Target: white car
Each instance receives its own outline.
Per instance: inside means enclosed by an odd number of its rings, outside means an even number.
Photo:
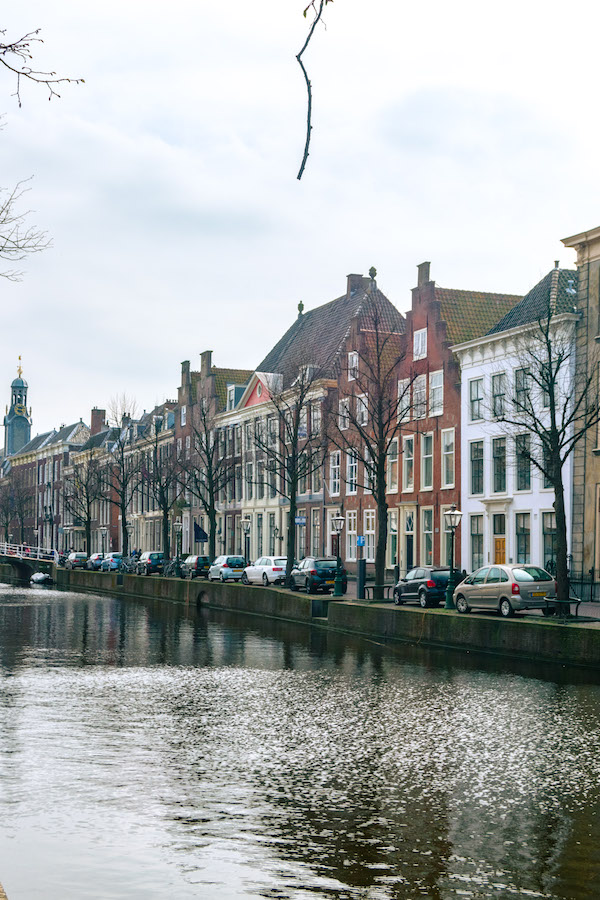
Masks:
[[[242,556],[224,555],[216,558],[208,570],[208,580],[219,580],[222,582],[229,580],[241,580],[243,573],[245,564],[245,560]]]
[[[283,583],[285,580],[287,558],[283,557],[278,557],[266,556],[260,558],[253,564],[246,567],[242,575],[242,583],[246,584],[255,583],[261,583],[265,586],[275,583]]]

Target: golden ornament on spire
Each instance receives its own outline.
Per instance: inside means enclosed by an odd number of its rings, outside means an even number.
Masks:
[[[18,370],[18,377],[21,377],[22,375],[21,359],[21,355],[19,355],[18,359],[19,361]]]

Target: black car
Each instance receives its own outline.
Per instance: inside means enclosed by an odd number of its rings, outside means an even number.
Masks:
[[[400,579],[394,589],[394,603],[399,606],[406,602],[417,601],[424,608],[436,606],[445,599],[451,568],[443,566],[419,566],[408,571],[405,577]]]
[[[137,574],[149,576],[154,573],[162,574],[164,566],[164,552],[151,551],[153,552],[143,552],[136,565],[136,570]]]
[[[208,556],[190,555],[184,561],[181,565],[181,577],[187,577],[191,579],[201,576],[208,579],[208,571],[210,567],[210,560]]]
[[[304,589],[307,593],[315,593],[319,590],[328,593],[333,590],[337,564],[336,558],[324,558],[306,557],[300,563],[295,565],[291,572],[290,579],[290,590]],[[342,567],[342,591],[346,594],[347,586],[347,571]]]

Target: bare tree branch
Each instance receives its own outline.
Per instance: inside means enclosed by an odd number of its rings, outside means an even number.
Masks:
[[[317,10],[316,4],[317,0],[312,0],[304,10],[305,18],[310,8],[314,11],[315,16],[304,44],[296,58],[302,70],[305,79],[307,90],[307,126],[305,147],[303,156],[297,178],[299,181],[301,179],[308,159],[312,127],[311,121],[312,117],[312,86],[302,59],[302,56],[311,40],[316,27],[318,23],[321,19],[323,10],[325,5],[334,0],[318,0],[319,5]]]
[[[0,64],[16,76],[16,88],[15,95],[20,108],[22,104],[20,91],[22,78],[47,87],[49,94],[48,99],[51,100],[53,96],[60,97],[54,86],[63,83],[85,83],[83,78],[60,77],[54,72],[45,72],[33,69],[28,62],[33,59],[32,44],[37,43],[42,43],[43,39],[39,37],[41,29],[30,32],[15,40],[5,41],[6,29],[2,29],[0,33],[2,37],[0,44]]]
[[[51,244],[46,232],[30,226],[26,226],[25,221],[30,211],[21,212],[17,210],[18,203],[29,188],[24,187],[27,181],[21,181],[11,190],[0,188],[0,259],[6,260],[12,263],[19,261],[32,254],[47,249]],[[22,280],[22,272],[15,269],[11,269],[0,272],[0,276],[15,282]]]

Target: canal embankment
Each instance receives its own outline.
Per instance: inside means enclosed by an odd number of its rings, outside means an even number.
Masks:
[[[462,615],[443,609],[422,609],[418,607],[397,607],[389,602],[371,602],[352,600],[336,601],[277,588],[247,587],[238,583],[220,584],[198,579],[193,580],[56,569],[54,578],[58,587],[78,591],[92,591],[148,600],[160,600],[182,604],[190,610],[204,606],[238,613],[312,624],[321,628],[364,636],[385,642],[397,642],[563,664],[600,668],[600,620],[571,618],[566,621],[532,616],[504,619],[490,613]]]

